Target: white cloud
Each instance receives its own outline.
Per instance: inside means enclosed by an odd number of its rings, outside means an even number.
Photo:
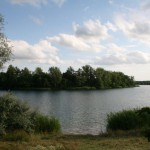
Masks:
[[[150,53],[147,53],[139,51],[136,51],[132,52],[121,53],[111,54],[107,54],[100,57],[98,57],[94,58],[93,62],[95,63],[93,64],[100,65],[117,65],[121,64],[119,65],[126,64],[149,64],[150,62]]]
[[[66,0],[51,0],[51,1],[60,7],[64,4]]]
[[[127,63],[144,64],[150,63],[150,53],[146,53],[139,51],[134,51],[136,52],[131,52],[126,55],[127,59]]]
[[[31,16],[30,17],[30,18],[34,23],[38,25],[42,25],[43,23],[41,19],[37,17]]]
[[[110,43],[109,45],[108,43],[107,50],[110,52],[120,53],[126,50],[124,47],[118,46],[118,45],[114,43]]]
[[[24,4],[28,4],[34,6],[46,5],[48,2],[48,0],[8,0],[13,4],[17,4],[21,5]]]
[[[109,4],[111,5],[115,2],[113,0],[109,0]]]
[[[110,30],[115,30],[115,27],[110,23],[105,24],[107,25],[102,25],[100,21],[98,20],[89,20],[85,22],[84,22],[83,26],[79,26],[81,25],[75,23],[73,24],[74,34],[60,34],[56,36],[52,37],[49,37],[48,39],[52,44],[59,45],[75,50],[80,51],[84,51],[99,52],[106,48],[100,42],[103,40],[109,39],[111,37],[108,32]]]
[[[118,54],[114,55],[115,54],[111,55],[113,54],[109,55],[105,55],[100,57],[97,56],[97,57],[93,59],[93,63],[97,65],[110,65],[121,64],[126,61],[125,60],[125,59],[124,55],[116,55]]]
[[[52,46],[51,45],[47,40],[41,40],[39,43],[32,45],[25,41],[19,40],[13,40],[12,39],[11,44],[13,47],[13,51],[14,59],[17,60],[26,60],[33,63],[41,63],[50,64],[54,65],[58,63],[62,63],[62,61],[59,57],[57,51],[58,53],[58,49]]]
[[[144,11],[140,11],[134,10],[133,12],[133,10],[131,11],[125,15],[118,15],[116,18],[116,24],[121,31],[130,39],[138,41],[143,43],[149,46],[150,46],[150,16]]]
[[[112,32],[116,32],[117,31],[117,27],[111,23],[109,22],[107,22],[106,25],[108,29],[114,31]]]
[[[98,20],[89,20],[85,22],[84,22],[83,26],[78,25],[80,24],[75,24],[75,22],[73,26],[75,33],[75,35],[78,37],[88,40],[94,40],[92,41],[99,40],[104,40],[109,38],[111,36],[108,33],[109,28],[108,30],[107,26],[100,24],[102,23]]]
[[[68,47],[74,49],[84,51],[88,49],[89,49],[89,47],[86,43],[72,35],[64,34],[58,34],[60,35],[48,38],[51,43],[57,44]]]
[[[141,5],[142,10],[144,10],[145,12],[145,10],[149,11],[150,9],[150,2],[149,1],[145,1],[142,3],[142,7]]]
[[[93,51],[98,52],[102,50],[103,48],[104,50],[104,46],[101,45],[97,43],[94,43],[90,42],[92,43],[87,42],[84,40],[73,35],[64,34],[60,34],[57,36],[47,38],[52,44],[56,44],[57,46],[57,44],[68,48],[73,49],[77,51]]]
[[[19,4],[20,5],[27,4],[38,7],[42,5],[45,5],[49,3],[47,2],[51,2],[55,4],[60,7],[63,5],[66,0],[8,0],[13,4]]]

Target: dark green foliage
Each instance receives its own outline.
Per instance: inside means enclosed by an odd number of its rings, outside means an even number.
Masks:
[[[71,67],[69,67],[65,73],[64,72],[62,77],[63,79],[62,83],[63,87],[64,88],[69,88],[78,86],[77,83],[77,76],[74,69]]]
[[[150,85],[150,81],[136,81],[136,84],[139,85]]]
[[[150,108],[148,107],[144,107],[136,111],[137,116],[138,114],[139,120],[139,125],[145,128],[150,127]]]
[[[108,129],[113,130],[129,130],[134,129],[138,127],[138,119],[139,119],[137,114],[136,114],[134,110],[125,110],[120,112],[114,113],[110,113],[107,118],[107,129],[110,130]]]
[[[0,97],[0,135],[5,135],[6,133],[13,132],[17,130],[18,130],[29,133],[34,132],[58,132],[60,129],[60,125],[58,120],[54,118],[50,118],[46,116],[40,114],[34,111],[31,111],[28,105],[20,100],[16,97],[9,93],[8,93],[3,96]],[[17,135],[19,136],[15,138],[19,138],[20,135]]]
[[[42,88],[55,89],[83,89],[84,87],[88,87],[88,89],[92,88],[99,89],[114,88],[133,87],[135,86],[134,78],[123,74],[123,73],[119,72],[115,72],[107,71],[101,68],[97,68],[95,69],[88,65],[86,65],[76,71],[71,67],[68,68],[66,72],[62,73],[61,72],[59,68],[55,67],[50,67],[48,73],[43,72],[43,70],[39,67],[36,68],[34,72],[29,71],[27,67],[21,70],[18,68],[11,65],[7,69],[6,73],[2,72],[0,74],[0,88],[7,89],[32,89],[36,88],[38,89]]]
[[[147,127],[144,131],[144,135],[148,140],[149,143],[150,141],[150,126],[148,129]]]
[[[56,89],[60,88],[61,83],[62,79],[62,74],[59,68],[57,67],[53,67],[49,68],[49,75],[50,81],[52,88]]]
[[[28,106],[24,103],[18,100],[18,98],[9,93],[10,94],[5,94],[5,95],[0,97],[0,128],[1,133],[0,134],[3,134],[10,131],[19,130],[23,130],[28,132],[32,131],[33,125],[31,120],[30,119],[30,111]]]
[[[150,128],[150,107],[144,107],[140,109],[126,110],[119,112],[114,113],[110,113],[107,117],[107,129],[110,130],[127,130],[138,129],[142,130],[145,129]]]
[[[58,120],[52,117],[52,118],[47,117],[49,116],[45,116],[38,114],[37,115],[35,121],[35,132],[41,132],[39,133],[44,132],[44,133],[47,132],[45,133],[59,132],[60,130],[60,124]]]
[[[150,107],[144,107],[138,110],[137,111],[138,114],[141,115],[146,113],[150,115]]]

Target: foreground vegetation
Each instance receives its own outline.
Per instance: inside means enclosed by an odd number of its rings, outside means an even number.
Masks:
[[[9,134],[9,133],[14,132],[18,133],[18,131],[22,131],[23,132],[27,135],[27,134],[36,133],[43,133],[48,132],[46,133],[59,132],[60,130],[60,125],[58,120],[54,118],[50,118],[47,116],[42,115],[35,111],[31,110],[31,108],[25,103],[20,100],[16,97],[10,93],[8,93],[0,97],[0,136],[1,138],[5,138],[10,135]],[[18,137],[20,136],[19,134]]]
[[[110,131],[112,132],[120,130],[125,131],[132,131],[136,130],[136,132],[146,137],[150,143],[150,107],[144,107],[140,109],[124,110],[119,112],[113,113],[108,114],[107,119],[107,131],[110,132]]]
[[[43,70],[39,67],[35,69],[36,70],[32,72],[27,68],[25,68],[21,70],[18,68],[11,65],[10,65],[7,70],[6,72],[1,72],[0,75],[0,88],[3,89],[31,89],[38,88],[59,89],[97,89],[116,88],[129,87],[133,87],[135,86],[134,77],[125,75],[121,72],[117,72],[107,71],[102,68],[97,68],[95,69],[88,65],[86,65],[79,69],[75,71],[72,67],[70,67],[65,71],[67,72],[62,73],[58,67],[50,67],[48,71],[49,72],[43,72]]]
[[[0,96],[0,149],[5,150],[86,150],[118,150],[123,149],[121,150],[126,150],[130,149],[135,150],[146,150],[149,148],[150,144],[148,141],[150,140],[150,108],[146,107],[139,109],[130,110],[126,110],[119,112],[109,114],[107,120],[107,132],[96,136],[88,135],[62,135],[60,131],[60,125],[58,120],[54,118],[50,118],[39,113],[33,110],[26,104],[10,93]]]
[[[0,149],[5,150],[121,150],[148,150],[150,146],[150,144],[145,138],[138,136],[116,136],[108,135],[107,137],[101,136],[94,136],[86,135],[82,136],[78,135],[57,135],[57,136],[45,134],[46,135],[39,134],[41,135],[32,135],[29,141],[20,141],[16,142],[6,141],[0,141]]]
[[[10,51],[12,51],[12,47],[10,45],[9,41],[4,33],[4,18],[0,13],[0,70],[3,66],[3,64],[10,60],[11,56],[12,56],[12,52]]]
[[[120,130],[134,130],[136,129],[141,130],[145,130],[150,128],[150,107],[144,107],[140,109],[125,110],[118,112],[108,114],[107,119],[107,130],[113,130],[111,131]]]

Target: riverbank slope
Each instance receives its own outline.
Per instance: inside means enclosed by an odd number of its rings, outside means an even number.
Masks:
[[[150,144],[147,140],[147,139],[141,136],[131,136],[133,135],[125,136],[111,136],[107,137],[101,136],[81,135],[33,135],[29,141],[22,141],[18,142],[18,141],[13,142],[7,141],[0,141],[0,149],[5,150],[53,150],[121,150],[147,150],[150,148]]]

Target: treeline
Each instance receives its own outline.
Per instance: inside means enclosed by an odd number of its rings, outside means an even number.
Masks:
[[[36,68],[35,71],[31,72],[28,68],[25,68],[21,70],[18,68],[11,65],[10,65],[7,70],[6,72],[1,72],[0,75],[0,88],[3,89],[9,89],[30,88],[40,88],[61,89],[99,89],[112,88],[131,87],[135,86],[134,77],[125,75],[121,72],[117,72],[107,71],[102,68],[98,68],[94,69],[90,66],[86,65],[76,71],[71,67],[70,67],[65,71],[67,72],[62,73],[58,67],[50,67],[48,71],[49,72],[43,72],[43,70],[39,67]]]
[[[150,81],[136,81],[136,84],[141,85],[150,85]]]

